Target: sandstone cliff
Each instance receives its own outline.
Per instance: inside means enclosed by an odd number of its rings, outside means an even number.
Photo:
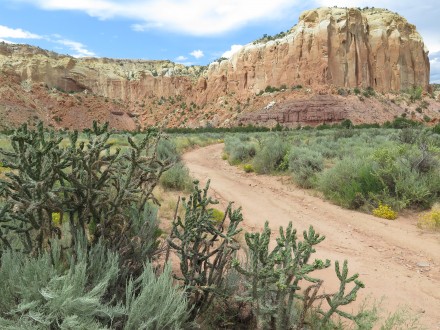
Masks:
[[[335,87],[352,88],[372,88],[379,92],[400,91],[419,86],[426,90],[429,83],[429,66],[428,53],[416,28],[399,15],[386,10],[374,9],[367,10],[335,8],[321,8],[304,12],[295,26],[281,38],[275,40],[254,42],[245,46],[230,59],[212,63],[207,67],[187,67],[167,61],[118,60],[103,58],[88,58],[76,59],[24,45],[0,44],[0,66],[3,73],[17,77],[22,85],[43,84],[49,91],[58,90],[75,93],[86,91],[89,95],[116,100],[119,105],[108,108],[108,112],[127,115],[133,122],[127,125],[132,128],[135,124],[150,124],[167,117],[170,125],[196,124],[205,119],[220,125],[226,120],[234,119],[240,111],[250,112],[264,106],[260,100],[255,100],[255,95],[269,86],[290,86],[302,85],[316,93],[327,93]]]
[[[345,87],[371,87],[382,92],[406,90],[415,86],[421,86],[426,89],[429,83],[429,64],[428,53],[421,38],[414,25],[409,24],[404,18],[390,11],[378,9],[367,10],[334,8],[321,8],[304,12],[300,17],[298,24],[283,38],[267,42],[247,45],[229,61],[225,63],[211,65],[208,77],[212,80],[219,76],[226,76],[229,89],[236,91],[243,89],[249,89],[255,92],[269,85],[274,86],[299,84],[315,86],[328,84]]]

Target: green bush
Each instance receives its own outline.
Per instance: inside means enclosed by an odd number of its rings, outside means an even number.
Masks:
[[[288,150],[288,144],[283,141],[280,137],[272,137],[265,141],[264,142],[263,147],[256,154],[253,160],[252,164],[256,172],[265,174],[280,170],[279,166],[283,164],[283,161]]]
[[[0,177],[0,193],[5,205],[0,211],[3,217],[0,227],[0,240],[2,245],[35,254],[49,248],[49,241],[56,232],[58,236],[71,237],[74,245],[78,231],[84,236],[90,238],[92,244],[95,237],[100,237],[112,248],[117,247],[121,249],[133,239],[127,236],[132,225],[126,209],[134,206],[140,213],[144,210],[148,201],[155,200],[152,192],[163,172],[173,165],[174,160],[166,157],[159,158],[157,150],[162,133],[150,129],[138,138],[124,136],[128,146],[123,149],[113,147],[111,140],[112,135],[108,130],[108,125],[99,126],[95,121],[92,129],[80,137],[78,131],[63,133],[45,129],[41,122],[34,131],[23,124],[10,137],[12,151],[0,149],[1,162],[12,170],[4,179]],[[63,214],[65,226],[55,227],[52,217],[53,212]],[[97,229],[90,234],[90,228]],[[3,230],[4,226],[9,227],[7,231]]]
[[[243,167],[244,171],[247,173],[249,173],[254,172],[254,168],[253,168],[252,164],[245,164]]]
[[[159,181],[162,187],[169,189],[190,191],[192,184],[192,180],[187,167],[183,163],[179,162],[172,167],[163,173]]]
[[[318,181],[318,186],[327,198],[344,207],[352,209],[356,209],[362,206],[368,201],[372,194],[380,194],[383,190],[384,186],[380,179],[373,175],[373,162],[362,160],[355,158],[346,158],[339,162],[333,167],[323,172]]]
[[[163,272],[158,276],[156,276],[153,265],[147,263],[143,272],[137,279],[131,280],[127,283],[125,307],[126,323],[123,330],[152,329],[184,329],[189,317],[188,302],[186,295],[183,291],[174,286],[170,266],[166,266]]]
[[[420,85],[409,90],[410,98],[411,102],[415,102],[416,100],[420,100],[422,96],[423,89]]]
[[[228,155],[228,160],[231,165],[235,165],[251,160],[255,156],[256,152],[256,147],[253,143],[249,141],[245,141],[239,138],[229,138],[225,140],[225,151]]]
[[[160,140],[157,146],[157,151],[158,159],[162,161],[167,160],[173,160],[171,161],[176,162],[180,161],[180,155],[177,150],[176,144],[172,141],[168,139],[164,139]]]
[[[289,155],[289,170],[292,172],[294,180],[298,183],[298,185],[304,188],[311,188],[314,186],[316,178],[316,173],[322,171],[324,166],[323,161],[322,155],[316,151],[304,148],[291,148]]]
[[[105,329],[110,328],[133,329],[181,329],[189,317],[186,294],[174,286],[169,267],[159,276],[156,275],[151,264],[147,263],[139,277],[129,280],[124,289],[125,294],[115,301],[116,296],[113,287],[119,272],[119,263],[117,254],[110,252],[102,243],[97,243],[87,252],[87,241],[83,240],[73,251],[62,252],[59,241],[52,241],[52,250],[37,257],[30,257],[16,251],[6,251],[1,257],[0,266],[0,329]]]

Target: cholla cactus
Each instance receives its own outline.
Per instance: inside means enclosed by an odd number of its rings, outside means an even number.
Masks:
[[[180,259],[180,268],[182,276],[176,276],[185,286],[191,298],[192,316],[194,318],[208,308],[214,297],[222,294],[221,289],[224,274],[229,265],[235,251],[239,250],[239,245],[234,237],[242,230],[237,227],[242,220],[241,209],[233,210],[230,203],[227,208],[223,220],[219,223],[212,220],[212,211],[210,205],[219,203],[208,196],[209,180],[203,191],[198,188],[197,181],[193,193],[188,200],[181,199],[185,212],[184,220],[176,216],[173,223],[173,227],[168,242],[169,246],[175,251]]]
[[[235,268],[247,277],[250,283],[250,298],[256,318],[258,328],[286,329],[293,319],[298,330],[303,328],[307,312],[316,300],[326,299],[330,307],[326,312],[322,310],[318,311],[323,315],[322,323],[326,323],[334,312],[346,318],[355,319],[355,316],[340,311],[339,307],[355,300],[357,291],[364,285],[357,280],[358,274],[348,278],[348,271],[347,262],[344,262],[342,274],[339,269],[339,263],[335,262],[337,275],[341,282],[340,289],[336,294],[326,295],[318,295],[318,291],[322,283],[320,279],[313,277],[312,273],[316,270],[327,268],[331,265],[329,260],[324,261],[317,259],[311,262],[310,257],[315,251],[314,247],[326,238],[317,234],[311,226],[308,231],[304,231],[302,241],[298,240],[295,230],[290,222],[286,230],[280,227],[279,236],[276,240],[276,245],[271,251],[269,247],[271,232],[267,222],[262,233],[247,233],[245,237],[250,253],[250,260],[249,267],[243,267],[237,259],[234,263]],[[294,304],[295,300],[303,303],[303,309],[297,313]],[[349,294],[345,294],[346,285],[355,282],[355,286]]]
[[[156,150],[161,134],[154,130],[148,130],[140,142],[136,143],[131,137],[127,137],[129,147],[123,152],[119,149],[114,149],[109,142],[110,134],[106,125],[100,126],[94,123],[93,128],[89,130],[84,141],[79,140],[78,132],[66,133],[47,132],[40,123],[35,131],[29,130],[25,124],[15,131],[11,137],[12,151],[0,150],[2,164],[12,169],[5,179],[0,179],[0,192],[6,202],[0,210],[0,240],[5,247],[16,247],[20,242],[24,251],[37,253],[48,248],[49,241],[54,235],[72,237],[71,243],[75,245],[77,233],[89,237],[90,242],[99,237],[104,238],[114,249],[124,249],[132,243],[132,223],[130,216],[134,214],[142,215],[148,206],[149,201],[157,202],[152,193],[162,173],[173,165],[173,160],[159,160]],[[55,224],[52,220],[52,213],[60,213],[60,224]],[[62,138],[68,138],[70,144],[66,147],[62,146]]]

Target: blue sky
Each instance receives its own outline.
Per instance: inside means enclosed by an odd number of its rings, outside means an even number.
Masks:
[[[431,82],[440,82],[440,11],[437,0],[425,0],[419,3],[413,1],[399,0],[366,1],[362,0],[315,0],[311,1],[289,0],[0,0],[0,40],[17,43],[26,43],[68,55],[144,59],[165,59],[189,65],[196,64],[205,65],[222,56],[232,49],[236,49],[266,34],[272,35],[290,29],[297,21],[299,15],[303,10],[324,6],[384,7],[397,12],[406,17],[409,22],[416,25],[430,51],[431,65]]]

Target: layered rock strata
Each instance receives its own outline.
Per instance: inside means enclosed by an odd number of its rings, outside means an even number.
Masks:
[[[132,105],[150,100],[160,100],[177,98],[186,105],[193,104],[199,109],[209,108],[213,111],[219,109],[220,100],[226,95],[231,96],[238,105],[246,103],[249,111],[256,110],[248,100],[268,86],[287,87],[302,85],[314,90],[325,90],[333,87],[354,88],[372,88],[377,91],[383,92],[407,90],[416,87],[428,88],[430,72],[428,54],[421,37],[414,26],[397,14],[384,9],[320,8],[302,13],[297,24],[280,38],[265,38],[247,45],[229,59],[215,62],[206,67],[188,67],[168,61],[118,60],[103,58],[73,58],[25,45],[13,45],[0,43],[0,67],[2,72],[18,78],[23,86],[39,83],[49,88],[74,93],[83,92],[118,101],[126,110],[127,117],[138,118],[141,122],[150,116],[146,111],[143,115]],[[110,109],[119,114],[120,110]],[[168,116],[172,113],[168,106]]]

